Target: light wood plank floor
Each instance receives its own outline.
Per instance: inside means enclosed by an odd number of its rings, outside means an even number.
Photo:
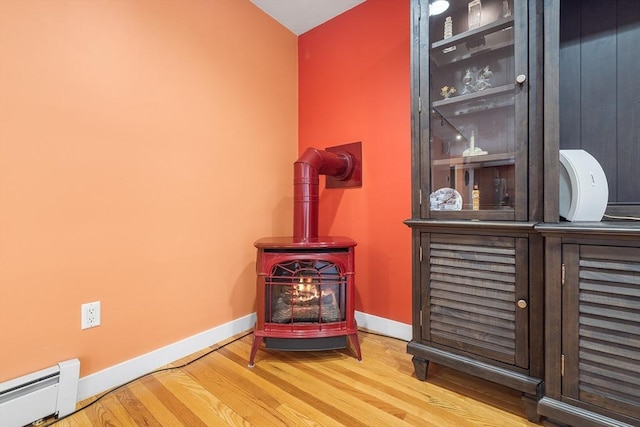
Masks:
[[[432,363],[429,369],[428,381],[422,382],[415,377],[410,355],[406,354],[406,342],[361,331],[359,335],[364,359],[359,363],[350,349],[318,352],[283,352],[261,349],[257,353],[255,367],[247,366],[253,335],[248,335],[234,341],[230,340],[220,349],[185,367],[161,372],[145,377],[108,394],[89,407],[55,423],[55,427],[96,426],[338,426],[356,427],[361,426],[415,426],[454,427],[477,426],[494,427],[537,426],[526,420],[519,393],[501,386],[471,377]],[[179,366],[207,352],[202,352],[176,362],[171,366]],[[94,401],[96,397],[80,403],[79,407]]]

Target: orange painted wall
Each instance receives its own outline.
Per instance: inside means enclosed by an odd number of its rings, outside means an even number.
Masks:
[[[255,239],[265,236],[291,234],[292,215],[292,165],[297,155],[297,37],[246,0],[138,1],[1,0],[0,5],[0,381],[40,369],[67,358],[80,357],[82,377],[243,316],[255,312]],[[102,302],[102,326],[80,331],[80,305],[97,299]]]
[[[299,152],[309,147],[323,148],[362,140],[363,158],[363,187],[354,189],[325,189],[321,182],[319,233],[326,235],[346,235],[358,241],[356,252],[356,309],[374,315],[411,324],[411,256],[410,230],[401,222],[411,216],[410,195],[410,21],[408,0],[369,0],[299,37]]]

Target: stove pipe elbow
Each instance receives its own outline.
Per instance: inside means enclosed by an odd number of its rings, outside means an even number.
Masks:
[[[319,175],[329,175],[341,180],[347,179],[353,171],[353,159],[348,153],[330,152],[309,147],[294,164],[294,223],[293,238],[300,240],[307,240],[318,237],[319,184]]]

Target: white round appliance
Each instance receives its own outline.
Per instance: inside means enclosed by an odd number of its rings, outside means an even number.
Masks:
[[[608,184],[605,173],[596,159],[586,151],[579,149],[572,150],[560,150],[559,203],[559,215],[569,221],[601,221],[606,209],[608,201]]]

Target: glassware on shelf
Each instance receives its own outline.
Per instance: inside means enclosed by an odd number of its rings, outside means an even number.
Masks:
[[[461,92],[462,96],[463,95],[469,94],[475,92],[474,85],[473,87],[474,79],[474,73],[472,73],[471,69],[467,69],[464,76],[463,77],[462,81],[464,86],[462,91]]]
[[[451,16],[447,16],[445,20],[444,27],[444,34],[443,39],[447,39],[453,36],[452,27],[452,20]]]
[[[476,78],[476,83],[475,87],[477,91],[481,91],[490,88],[491,86],[490,80],[493,75],[493,72],[489,70],[489,66],[486,66],[478,72]]]
[[[478,70],[474,67],[467,69],[462,79],[463,87],[461,94],[464,95],[485,90],[492,87],[491,80],[493,74],[488,65]]]
[[[445,20],[444,27],[444,34],[443,39],[445,40],[452,37],[453,35],[452,25],[452,20],[451,16],[447,16]],[[442,50],[443,53],[447,53],[456,50],[456,46],[451,46]]]
[[[503,0],[503,14],[502,16],[506,18],[512,16],[508,0]]]
[[[481,26],[482,11],[481,0],[473,0],[468,3],[468,28],[469,30],[477,28]]]
[[[469,147],[463,151],[462,157],[466,157],[473,156],[484,155],[488,154],[488,152],[484,150],[483,150],[475,145],[475,132],[476,131],[472,130],[471,135],[469,139]]]

